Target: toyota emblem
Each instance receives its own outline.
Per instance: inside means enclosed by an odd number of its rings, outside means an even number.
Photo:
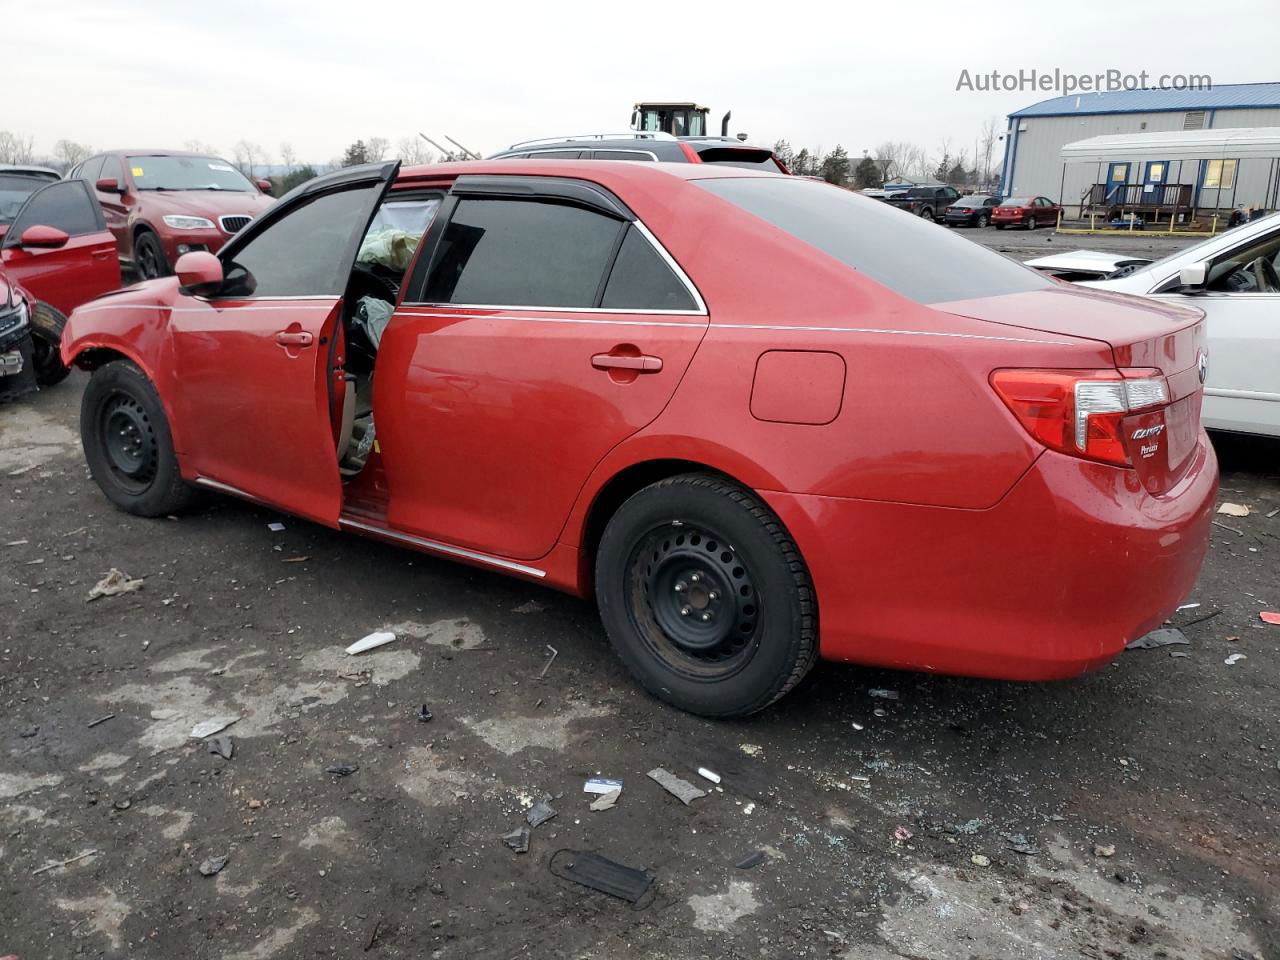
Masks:
[[[1199,382],[1202,384],[1205,383],[1207,377],[1208,361],[1207,353],[1200,350],[1197,361]]]

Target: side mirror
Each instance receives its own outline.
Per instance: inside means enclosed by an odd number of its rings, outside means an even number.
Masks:
[[[63,247],[69,241],[69,235],[63,230],[49,226],[36,224],[29,227],[22,233],[19,239],[19,246],[26,248],[55,249]]]
[[[1207,265],[1203,262],[1182,267],[1179,276],[1179,281],[1183,292],[1202,291],[1207,281]]]
[[[221,284],[224,276],[221,261],[214,255],[206,251],[192,251],[180,256],[175,264],[174,269],[181,287],[191,289],[195,291],[210,290]]]
[[[267,179],[258,179],[256,183],[261,192],[268,195],[272,195],[273,185],[271,181]]]
[[[109,193],[124,194],[124,189],[118,180],[114,178],[104,178],[96,180],[94,186],[96,191],[102,193]]]

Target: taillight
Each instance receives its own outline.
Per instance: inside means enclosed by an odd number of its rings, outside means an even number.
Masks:
[[[1135,412],[1153,413],[1170,402],[1166,378],[1156,369],[1098,370],[1003,370],[993,371],[990,379],[994,389],[1028,432],[1047,447],[1063,453],[1118,465],[1132,465],[1123,436],[1122,421]]]
[[[700,155],[686,142],[680,142],[679,146],[684,154],[688,162],[693,163],[702,163]]]

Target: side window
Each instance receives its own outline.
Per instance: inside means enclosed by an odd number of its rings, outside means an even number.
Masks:
[[[1218,292],[1235,293],[1280,293],[1280,233],[1273,232],[1229,253],[1211,265],[1207,289]]]
[[[93,157],[86,161],[81,165],[75,178],[89,183],[91,187],[99,177],[99,172],[103,166],[104,156]]]
[[[341,296],[347,284],[355,243],[364,230],[373,204],[383,184],[376,184],[321,195],[290,210],[255,234],[235,252],[225,267],[226,280],[219,295],[231,297]]]
[[[548,150],[546,151],[535,151],[528,154],[528,159],[580,159],[582,152],[581,150]]]
[[[114,179],[121,187],[125,186],[123,171],[123,167],[119,158],[111,156],[107,156],[103,160],[100,172],[96,174],[95,179]]]
[[[429,303],[568,308],[596,306],[596,297],[623,223],[597,212],[562,203],[527,200],[461,198],[443,234],[427,282],[424,300]]]
[[[355,263],[387,268],[402,275],[407,268],[430,223],[441,205],[443,196],[436,195],[409,199],[389,199],[380,206],[362,240]]]
[[[607,160],[653,161],[653,157],[649,154],[636,151],[618,150],[594,150],[592,159]]]
[[[63,180],[51,184],[33,193],[20,211],[5,235],[6,246],[16,245],[25,229],[35,225],[51,226],[61,230],[73,237],[97,232],[106,228],[99,208],[86,183],[80,180]]]
[[[601,306],[608,309],[625,310],[696,310],[697,306],[684,285],[650,243],[636,227],[630,226],[608,279]]]

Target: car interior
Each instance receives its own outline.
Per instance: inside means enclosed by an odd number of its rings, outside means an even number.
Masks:
[[[373,376],[381,336],[389,321],[417,247],[444,198],[440,192],[424,192],[391,197],[378,208],[360,244],[344,298],[340,335],[334,338],[335,351],[345,349],[344,386],[336,398],[337,454],[343,477],[354,477],[364,467],[376,438],[373,417]]]
[[[1213,264],[1210,269],[1206,289],[1214,292],[1237,293],[1280,293],[1280,274],[1278,270],[1280,254],[1280,233],[1273,233],[1250,245],[1233,251]]]

